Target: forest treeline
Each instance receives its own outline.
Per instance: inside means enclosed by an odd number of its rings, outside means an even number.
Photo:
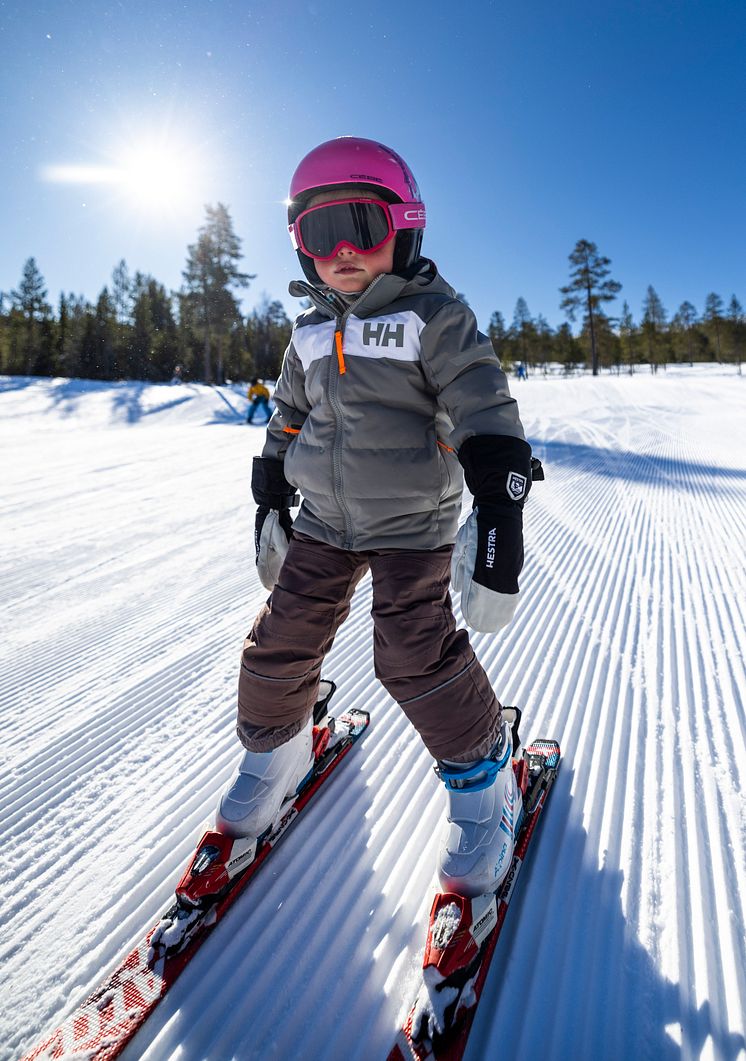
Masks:
[[[216,382],[277,377],[292,326],[281,302],[266,297],[245,317],[236,294],[256,277],[240,270],[242,251],[228,209],[221,203],[206,207],[206,218],[194,244],[188,245],[182,287],[174,293],[150,275],[130,272],[125,261],[120,261],[94,304],[74,293],[62,293],[55,308],[49,303],[44,278],[34,258],[26,260],[18,288],[0,295],[0,370],[3,374],[170,381],[178,364],[182,379]],[[606,312],[606,304],[616,300],[623,285],[610,277],[610,262],[591,241],[579,240],[569,257],[570,281],[559,290],[568,321],[553,329],[541,314],[533,317],[524,298],[518,299],[509,325],[500,310],[492,314],[487,331],[505,368],[524,366],[528,372],[558,363],[568,375],[589,366],[595,375],[602,367],[631,372],[644,365],[655,371],[668,363],[730,362],[741,368],[746,342],[746,317],[735,294],[727,303],[716,293],[707,294],[701,313],[687,300],[670,316],[653,286],[649,286],[637,321],[625,300],[617,318]]]

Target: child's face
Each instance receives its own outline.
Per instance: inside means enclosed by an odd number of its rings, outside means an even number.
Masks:
[[[373,253],[363,255],[347,247],[341,247],[334,257],[326,261],[314,260],[316,271],[324,284],[342,293],[351,294],[363,291],[378,276],[392,271],[396,236]],[[334,201],[344,197],[338,191],[321,192],[311,199],[308,205],[313,206],[326,202]],[[359,192],[351,190],[351,196],[360,195],[381,201],[377,196],[366,189]]]

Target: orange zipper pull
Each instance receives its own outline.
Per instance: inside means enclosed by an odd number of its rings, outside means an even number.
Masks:
[[[343,336],[341,330],[335,330],[335,343],[338,361],[340,375],[346,373],[346,368],[344,359],[343,342]]]

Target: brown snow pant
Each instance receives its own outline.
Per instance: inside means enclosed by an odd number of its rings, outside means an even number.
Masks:
[[[434,758],[464,762],[484,757],[496,743],[500,722],[500,706],[464,630],[457,630],[449,596],[451,546],[430,551],[384,550],[363,553],[341,550],[301,534],[294,534],[276,586],[258,616],[243,646],[238,695],[238,737],[248,750],[267,751],[285,742],[306,725],[317,697],[321,666],[339,627],[348,614],[354,590],[369,567],[372,574],[375,674],[412,722]]]

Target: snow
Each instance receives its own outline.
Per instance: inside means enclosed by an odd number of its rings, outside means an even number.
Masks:
[[[746,1056],[746,716],[744,547],[746,458],[743,378],[718,366],[646,374],[514,382],[530,440],[547,468],[527,504],[527,560],[518,617],[502,636],[476,635],[473,642],[502,699],[523,708],[522,737],[556,736],[564,751],[563,767],[517,888],[473,1030],[467,1057],[742,1058]],[[55,1026],[160,916],[241,752],[233,734],[237,664],[242,638],[265,596],[254,569],[250,466],[265,431],[246,425],[243,389],[0,378],[0,597],[0,764],[0,927],[0,1057],[16,1058]],[[446,796],[416,735],[373,676],[369,582],[361,586],[325,669],[339,683],[334,706],[370,709],[370,731],[205,945],[125,1053],[128,1059],[341,1059],[385,1058],[417,975],[435,883],[433,869]]]
[[[440,908],[433,923],[431,931],[433,946],[441,951],[447,947],[461,920],[461,908],[455,903],[449,903]]]
[[[427,966],[422,973],[423,982],[416,999],[412,1016],[412,1033],[415,1038],[424,1034],[432,1039],[437,1033],[442,1033],[446,1025],[446,1012],[459,996],[459,989],[454,986],[443,986],[445,979],[435,966]],[[463,997],[467,1002],[475,1000],[470,980],[463,987]]]

